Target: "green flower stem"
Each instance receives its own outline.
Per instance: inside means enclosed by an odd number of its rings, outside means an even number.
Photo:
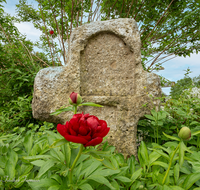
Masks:
[[[157,144],[159,144],[158,139],[158,124],[157,127]]]
[[[164,184],[169,173],[172,163],[174,157],[176,153],[180,146],[180,143],[182,142],[180,142],[175,150],[172,155],[170,160],[169,165],[163,180],[162,183],[163,184]]]
[[[78,113],[77,112],[77,105],[75,105],[74,108],[74,114]]]
[[[83,146],[84,147],[82,143],[78,154],[74,161],[70,170],[69,177],[69,181],[71,185],[72,183],[72,176],[73,170],[79,158],[80,157],[83,150]],[[72,190],[73,190],[73,187],[69,188]]]

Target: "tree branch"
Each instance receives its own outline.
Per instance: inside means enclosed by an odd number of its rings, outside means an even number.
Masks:
[[[45,27],[45,32],[49,46],[52,60],[53,65],[54,67],[54,64],[52,52],[50,43],[49,38],[47,34],[47,30],[44,18],[41,6],[41,4],[40,0],[39,0],[40,10],[42,17],[43,22]]]

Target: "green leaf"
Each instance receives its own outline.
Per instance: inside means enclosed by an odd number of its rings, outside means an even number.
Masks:
[[[54,160],[50,160],[46,161],[44,165],[41,167],[37,176],[37,178],[39,178],[45,173],[52,167],[54,166],[55,162]]]
[[[161,125],[162,127],[163,123],[162,121],[158,121],[157,123],[160,127]]]
[[[31,149],[32,149],[33,141],[33,135],[34,134],[30,133],[29,134],[25,136],[24,141],[24,146],[28,155],[30,155]]]
[[[77,105],[80,106],[87,106],[100,107],[104,107],[101,105],[90,102],[86,102],[88,103],[84,103]]]
[[[82,162],[76,167],[75,171],[75,175],[78,180],[79,177],[83,166],[83,162]]]
[[[7,134],[9,135],[5,135],[0,137],[0,141],[6,140],[10,138],[10,139],[14,136],[16,135],[14,134]]]
[[[147,149],[145,144],[142,140],[140,146],[140,154],[145,162],[146,165],[150,164],[149,163],[149,158]]]
[[[67,143],[69,143],[69,141],[68,141],[64,138],[62,139],[60,139],[54,142],[50,147],[51,148],[53,148],[58,147]]]
[[[6,164],[5,171],[5,175],[8,176],[8,179],[12,179],[11,180],[15,178],[15,172],[16,174],[15,165],[13,163],[8,160]]]
[[[150,153],[149,158],[149,163],[150,165],[160,157],[162,155],[159,154],[155,151],[154,151]]]
[[[103,158],[102,160],[100,156],[93,152],[88,152],[87,154],[91,155],[92,157],[99,161],[103,161],[105,159]]]
[[[62,112],[73,111],[73,107],[71,106],[67,106],[69,107],[59,109],[49,115],[58,115],[62,113]]]
[[[8,159],[6,163],[5,170],[5,175],[9,177],[9,179],[13,180],[15,177],[16,170],[15,169],[18,159],[18,156],[16,152],[15,152],[11,149],[9,149],[8,152],[8,157],[7,157]]]
[[[155,119],[156,120],[158,120],[158,112],[157,112],[153,109],[152,108],[151,113]]]
[[[157,165],[161,166],[165,168],[168,168],[168,164],[165,163],[161,161],[156,161],[152,163],[151,166],[153,165]]]
[[[171,190],[171,188],[169,186],[165,185],[164,185],[162,189],[163,190]]]
[[[171,190],[185,190],[179,186],[170,186]]]
[[[60,189],[60,185],[54,185],[56,186],[52,186],[47,189],[49,190],[59,190]]]
[[[180,173],[179,168],[179,164],[177,163],[174,167],[174,176],[175,184],[177,184],[179,177],[179,171]]]
[[[137,170],[132,174],[131,179],[132,180],[129,186],[131,186],[134,181],[142,174],[143,169],[141,168]]]
[[[192,125],[199,125],[200,123],[196,121],[193,121],[189,124]]]
[[[51,176],[51,178],[56,180],[59,184],[62,184],[63,182],[60,176],[55,174]]]
[[[84,154],[87,154],[92,156],[95,155],[102,157],[110,157],[110,155],[111,151],[106,151],[92,150],[87,151],[89,152],[84,152]]]
[[[195,153],[189,149],[184,143],[183,141],[182,145],[182,149],[183,147],[184,151],[186,151],[190,153]]]
[[[35,156],[27,156],[23,157],[24,159],[29,160],[42,159],[48,159],[53,157],[50,155],[37,155]]]
[[[63,151],[65,158],[65,162],[67,167],[71,166],[70,165],[71,153],[71,149],[69,143],[65,144],[61,147]]]
[[[192,133],[191,136],[195,136],[200,134],[200,131],[196,131]]]
[[[166,118],[167,114],[167,112],[161,111],[159,112],[158,113],[158,120],[162,120]]]
[[[132,181],[128,178],[123,176],[115,176],[114,178],[122,182],[130,182]]]
[[[153,150],[168,160],[170,160],[169,156],[161,150],[159,150],[150,148],[148,149]]]
[[[33,161],[30,163],[39,167],[42,167],[45,163],[45,161],[43,160],[35,160],[37,161]]]
[[[60,148],[55,148],[50,150],[50,155],[55,158],[52,160],[60,161],[58,162],[64,163],[65,162],[65,158],[63,152],[60,151]]]
[[[20,188],[26,180],[29,174],[27,175],[21,175],[20,178],[19,176],[15,182],[14,180],[14,187],[16,188]]]
[[[149,115],[145,115],[145,117],[151,120],[155,121],[155,118],[153,116]]]
[[[47,179],[43,179],[36,181],[38,180],[32,181],[28,181],[28,183],[33,190],[39,190],[41,188],[46,188],[46,189],[52,186],[59,186],[59,185],[56,180],[45,178]]]
[[[176,137],[168,135],[163,132],[164,135],[168,138],[172,140],[180,141],[180,139]]]
[[[85,160],[91,156],[87,155],[81,154],[81,155],[78,160],[76,166],[79,164],[80,164]],[[73,150],[73,149],[72,148],[72,150]]]
[[[1,168],[0,169],[0,176],[3,177],[5,176],[4,170]]]
[[[91,174],[95,171],[93,170],[96,170],[101,164],[101,162],[96,160],[95,159],[91,165],[90,165],[86,171],[85,176],[86,178]]]
[[[115,190],[115,189],[110,183],[107,179],[102,176],[98,175],[92,175],[87,178],[88,179],[93,180],[101,184],[103,184],[110,188],[111,189]]]
[[[180,142],[179,153],[179,163],[180,167],[183,165],[185,152],[184,146],[184,142],[182,141]]]
[[[93,188],[87,183],[81,185],[78,187],[82,190],[93,190]]]
[[[140,181],[135,181],[132,185],[130,189],[131,190],[136,190],[139,186],[140,188],[141,182]]]
[[[186,116],[187,114],[187,113],[180,109],[179,109],[175,112],[178,114],[182,116]]]
[[[120,173],[121,170],[117,169],[118,170],[106,169],[102,169],[104,170],[96,171],[92,174],[95,175],[100,175],[104,177],[108,176],[112,176],[112,175]]]
[[[116,189],[114,190],[120,190],[120,186],[119,185],[116,181],[117,180],[112,179],[111,185]]]
[[[111,163],[115,166],[114,167],[118,169],[119,168],[119,164],[115,156],[111,156],[110,159]],[[120,164],[122,164],[121,162]]]
[[[131,173],[135,172],[135,158],[132,154],[131,156],[128,160],[128,165],[130,170],[130,174]]]
[[[111,169],[116,170],[117,168],[112,164],[108,158],[105,158],[102,162],[102,164]]]
[[[200,173],[191,173],[193,174],[189,174],[183,183],[183,188],[186,190],[188,190],[196,181],[200,180]]]

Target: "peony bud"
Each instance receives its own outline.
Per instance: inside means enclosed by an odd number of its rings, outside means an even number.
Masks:
[[[82,99],[80,95],[77,93],[73,92],[70,94],[69,103],[72,105],[78,105],[82,103]]]
[[[187,127],[182,127],[180,131],[179,132],[178,136],[183,140],[189,140],[191,137],[191,130]]]
[[[51,35],[55,33],[53,32],[55,31],[51,30],[49,32]]]

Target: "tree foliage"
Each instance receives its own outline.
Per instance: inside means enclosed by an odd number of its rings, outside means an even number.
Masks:
[[[172,98],[179,98],[181,94],[182,94],[184,90],[189,89],[193,87],[198,87],[199,89],[200,85],[200,75],[197,77],[192,78],[187,76],[187,75],[182,79],[178,80],[175,85],[171,87],[171,91],[170,94]]]
[[[132,18],[136,20],[138,24],[142,43],[142,61],[144,69],[150,71],[158,69],[164,62],[177,56],[190,56],[190,54],[194,52],[198,53],[200,48],[199,42],[200,36],[200,17],[196,15],[200,15],[200,3],[195,0],[168,0],[164,1],[160,0],[155,1],[149,0],[69,0],[36,0],[38,3],[38,8],[34,8],[32,5],[28,5],[26,0],[20,0],[17,6],[18,15],[21,21],[26,21],[33,22],[35,27],[41,30],[43,33],[41,37],[43,49],[44,48],[50,52],[53,62],[53,55],[56,54],[63,57],[65,63],[66,63],[67,51],[69,44],[69,38],[73,29],[83,24],[99,20],[104,20],[120,18]],[[48,32],[51,28],[55,32],[52,37]],[[56,37],[59,41],[60,47],[55,42]]]
[[[32,42],[26,39],[26,37],[20,34],[17,28],[13,24],[15,19],[9,15],[5,13],[1,7],[0,10],[0,131],[3,131],[11,129],[16,126],[26,126],[31,122],[38,123],[32,116],[31,101],[32,100],[33,86],[35,76],[40,69],[45,67],[51,65],[51,62],[47,59],[43,53],[33,52],[33,46],[34,46]],[[0,0],[0,3],[4,1]]]

